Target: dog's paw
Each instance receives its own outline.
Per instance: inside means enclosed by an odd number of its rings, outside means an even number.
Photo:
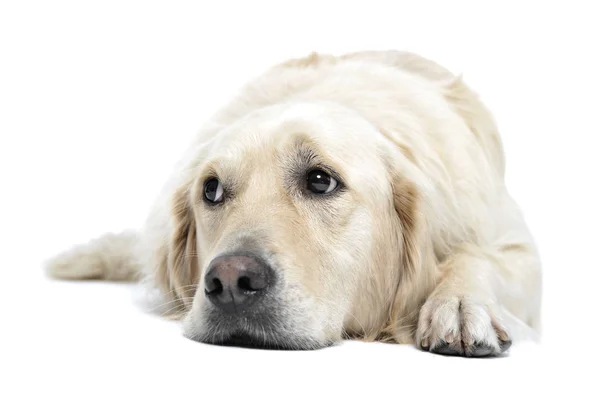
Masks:
[[[466,297],[434,295],[427,300],[420,313],[417,334],[417,345],[424,350],[439,354],[472,357],[497,356],[509,349],[512,342],[508,333],[486,306],[478,303]]]

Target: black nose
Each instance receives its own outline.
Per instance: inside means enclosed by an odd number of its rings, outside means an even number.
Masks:
[[[224,311],[230,313],[234,313],[246,310],[253,305],[256,301],[267,289],[273,280],[271,269],[256,256],[236,254],[217,257],[210,264],[205,279],[205,294],[212,303]]]

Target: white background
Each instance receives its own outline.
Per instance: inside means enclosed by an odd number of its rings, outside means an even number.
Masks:
[[[326,2],[169,2],[121,1],[1,1],[0,6],[0,339],[0,397],[197,397],[201,398],[286,397],[520,397],[540,392],[577,397],[597,396],[598,299],[599,179],[599,45],[598,12],[581,2],[460,2]],[[176,159],[205,119],[231,96],[240,85],[274,63],[315,50],[336,53],[371,49],[413,50],[463,75],[494,112],[504,139],[508,161],[507,185],[521,205],[539,244],[544,264],[544,337],[541,345],[515,345],[509,357],[498,359],[462,359],[429,355],[407,346],[347,342],[337,347],[313,352],[275,352],[214,347],[184,340],[178,325],[143,312],[132,300],[133,287],[124,284],[51,282],[40,272],[43,261],[57,252],[105,232],[139,226]]]

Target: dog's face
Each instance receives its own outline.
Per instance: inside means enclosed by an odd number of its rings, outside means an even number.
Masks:
[[[379,329],[386,323],[401,277],[406,228],[399,217],[387,144],[375,127],[352,112],[332,104],[270,107],[253,114],[221,132],[207,147],[193,169],[193,176],[176,199],[176,230],[172,249],[183,253],[172,260],[171,274],[184,274],[187,278],[179,278],[182,297],[189,296],[184,283],[198,283],[184,324],[186,336],[203,342],[285,348],[304,349],[326,346],[348,334],[368,334]]]

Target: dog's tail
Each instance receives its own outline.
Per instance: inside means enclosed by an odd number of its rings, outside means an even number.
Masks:
[[[85,244],[79,245],[54,257],[46,263],[46,273],[53,278],[71,280],[95,279],[119,281],[136,281],[140,279],[141,266],[136,251],[138,243],[138,235],[130,230],[119,234],[107,234],[92,240]]]

